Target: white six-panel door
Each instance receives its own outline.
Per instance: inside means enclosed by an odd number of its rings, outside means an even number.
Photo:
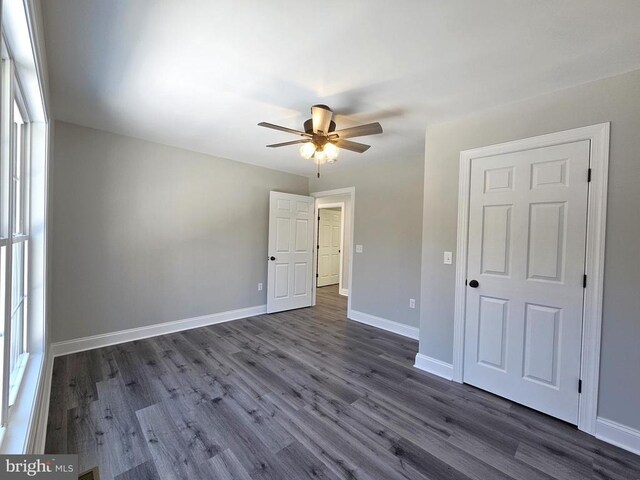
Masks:
[[[312,273],[313,249],[316,245],[313,240],[315,212],[314,198],[278,192],[270,192],[269,236],[268,255],[267,304],[267,312],[269,313],[311,306],[312,302]]]
[[[471,384],[572,423],[577,424],[583,302],[589,156],[589,141],[576,142],[472,160],[469,223],[464,365],[464,382]]]
[[[323,208],[319,210],[318,249],[318,272],[317,287],[338,284],[339,280],[341,257],[341,245],[342,233],[341,228],[342,222],[342,211]]]

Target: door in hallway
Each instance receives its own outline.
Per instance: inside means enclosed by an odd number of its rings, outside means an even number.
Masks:
[[[318,273],[317,286],[320,287],[329,285],[338,284],[340,279],[342,230],[342,209],[328,209],[324,208],[319,210],[318,249]]]

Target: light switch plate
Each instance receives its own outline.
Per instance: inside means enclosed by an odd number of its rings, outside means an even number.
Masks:
[[[444,264],[452,264],[452,252],[445,251],[444,254]]]
[[[356,250],[355,248],[356,253],[363,253],[363,245],[356,245]]]

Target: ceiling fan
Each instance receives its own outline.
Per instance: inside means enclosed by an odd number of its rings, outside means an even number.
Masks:
[[[369,145],[346,140],[350,138],[384,133],[381,125],[377,122],[353,127],[340,130],[336,130],[336,123],[332,120],[333,112],[327,105],[318,104],[311,107],[311,118],[304,122],[304,131],[297,130],[265,122],[258,123],[260,126],[290,133],[304,138],[299,140],[267,145],[267,147],[273,148],[301,144],[300,153],[304,159],[313,159],[318,166],[327,162],[332,163],[336,161],[340,148],[358,153],[362,153],[369,149]]]

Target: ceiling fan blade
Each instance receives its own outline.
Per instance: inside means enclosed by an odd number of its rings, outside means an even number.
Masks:
[[[358,153],[362,153],[366,151],[370,148],[370,145],[360,143],[347,140],[338,139],[330,142],[341,148],[347,150],[353,151]]]
[[[317,134],[328,134],[331,121],[333,114],[332,110],[328,107],[324,105],[313,105],[311,109],[313,128],[313,132]]]
[[[286,142],[274,144],[267,145],[267,147],[274,148],[292,145],[299,144],[307,143],[311,141],[311,139],[302,139],[304,140],[299,140]]]
[[[273,124],[266,122],[261,122],[257,125],[260,126],[277,130],[301,136],[307,137],[311,137],[312,135],[304,132]]]
[[[344,129],[332,132],[329,134],[329,138],[332,139],[337,138],[342,139],[355,137],[372,135],[384,133],[382,127],[379,122],[372,123],[358,126]]]

